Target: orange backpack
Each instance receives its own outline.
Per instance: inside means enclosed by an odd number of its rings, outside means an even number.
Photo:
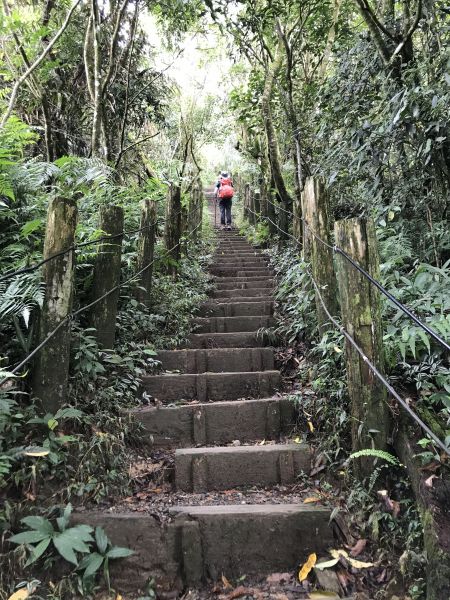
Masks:
[[[222,177],[220,180],[220,186],[218,192],[218,194],[219,198],[224,199],[230,199],[233,197],[234,193],[234,189],[232,186],[232,182],[231,178],[227,177]]]

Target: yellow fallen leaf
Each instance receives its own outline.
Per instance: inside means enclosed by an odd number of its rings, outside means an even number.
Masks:
[[[233,587],[227,578],[222,573],[222,577],[221,577],[223,585],[225,589],[233,589]]]
[[[351,565],[355,568],[360,569],[368,568],[374,566],[374,563],[369,562],[365,562],[354,559],[350,557],[347,559]]]
[[[340,598],[336,593],[328,591],[315,591],[309,593],[309,599],[314,600],[340,600]]]
[[[302,439],[300,437],[296,437],[294,440],[294,443],[300,444],[302,443]]]
[[[265,444],[265,439],[264,439],[258,444],[261,446]]]
[[[388,221],[392,221],[394,219],[395,215],[394,211],[390,210],[388,213]]]
[[[314,431],[314,427],[311,421],[308,420],[308,426],[310,430],[311,433],[315,432]]]
[[[123,599],[122,595],[118,594],[117,595],[115,600],[123,600]]]
[[[342,353],[342,351],[339,347],[335,346],[334,347],[334,351],[337,353]]]
[[[348,554],[345,550],[339,549],[340,550],[332,549],[330,551],[331,556],[336,559],[339,559],[341,555],[342,556],[347,559],[348,559]]]
[[[9,600],[25,600],[30,597],[30,593],[27,588],[22,588],[11,595],[8,599]]]
[[[313,553],[309,555],[307,560],[303,565],[299,571],[298,578],[300,582],[304,581],[316,563],[317,559],[317,557],[315,553]]]
[[[319,502],[320,500],[320,498],[316,497],[309,497],[304,499],[303,503],[310,503]]]
[[[333,567],[334,566],[338,563],[339,559],[340,558],[334,558],[330,560],[316,564],[314,568],[320,570]]]

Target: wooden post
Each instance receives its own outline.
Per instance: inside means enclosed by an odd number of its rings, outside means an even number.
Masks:
[[[45,412],[55,413],[66,402],[70,352],[70,320],[56,333],[37,355],[33,370],[32,394],[42,401]],[[45,296],[40,318],[40,341],[44,340],[72,310],[74,279],[75,252],[71,251],[46,263],[43,268],[43,279],[45,287]],[[75,199],[55,198],[49,202],[44,249],[44,259],[73,246],[77,219],[77,209]]]
[[[306,227],[309,258],[311,262],[312,274],[321,291],[321,295],[330,313],[334,316],[338,314],[337,293],[333,259],[333,250],[320,242],[317,238],[313,236],[310,229]],[[303,197],[304,210],[308,217],[307,222],[317,236],[330,245],[331,240],[328,213],[328,198],[323,183],[309,176],[306,181]],[[318,295],[316,293],[316,310],[319,329],[322,333],[331,326]]]
[[[255,194],[253,188],[249,187],[248,197],[249,205],[249,219],[250,223],[254,226],[256,225],[257,221],[255,213]]]
[[[171,184],[168,191],[166,209],[166,219],[164,237],[165,247],[169,258],[168,267],[168,273],[176,277],[177,270],[177,264],[180,258],[180,248],[179,244],[181,236],[181,187]]]
[[[342,256],[337,254],[337,273],[343,325],[347,332],[352,336],[367,358],[376,366],[379,371],[383,373],[383,354],[380,299],[378,290]],[[386,449],[389,430],[389,409],[387,403],[386,389],[372,373],[365,362],[347,341],[346,346],[348,387],[351,403],[353,451],[367,448]],[[335,222],[335,234],[336,244],[364,268],[374,278],[379,279],[379,262],[374,223],[372,219],[354,219]],[[373,458],[367,457],[355,461],[355,473],[361,477],[369,475],[373,470]]]
[[[270,235],[273,236],[277,234],[278,230],[276,226],[276,216],[274,202],[274,192],[272,186],[268,186],[267,193],[267,213],[268,221]]]
[[[157,211],[155,202],[149,199],[144,199],[141,204],[141,217],[140,228],[146,228],[140,232],[137,255],[137,273],[148,265],[153,262],[156,231],[156,219]],[[140,275],[139,286],[136,290],[136,299],[149,307],[153,269],[153,264]]]
[[[107,292],[120,283],[121,271],[122,237],[116,237],[110,241],[106,240],[99,246],[95,262],[93,286],[93,300],[100,298]],[[96,338],[99,346],[112,350],[115,340],[116,319],[119,290],[116,290],[94,306],[92,310],[92,325],[96,330]],[[107,205],[100,208],[99,228],[108,236],[115,236],[123,233],[124,213],[122,208],[114,205]]]
[[[250,184],[246,183],[244,187],[244,218],[248,221],[250,221],[251,214],[249,210],[250,204]]]

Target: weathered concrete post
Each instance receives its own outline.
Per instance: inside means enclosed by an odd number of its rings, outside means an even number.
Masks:
[[[140,228],[144,230],[140,232],[138,244],[137,257],[137,272],[143,269],[153,261],[156,230],[156,218],[157,212],[156,203],[149,199],[144,199],[141,204],[141,217]],[[137,300],[150,307],[150,298],[153,269],[153,265],[151,265],[140,275],[139,286],[136,290],[136,296]]]
[[[253,194],[253,199],[254,211],[257,213],[258,217],[255,217],[255,220],[259,220],[261,213],[261,197],[259,189],[258,191],[255,190]]]
[[[302,216],[303,218],[302,209],[302,203],[301,196],[299,199],[296,194],[294,198],[293,207],[293,215],[294,213],[293,222],[293,233],[294,237],[298,240],[301,245],[303,244],[303,225]],[[301,195],[303,192],[299,194]]]
[[[307,249],[311,263],[312,274],[321,291],[321,295],[330,313],[334,316],[338,313],[337,291],[332,248],[326,246],[313,236],[311,230],[326,243],[331,244],[328,211],[328,198],[323,183],[309,176],[306,181],[303,196],[304,212],[309,216],[305,219],[310,228],[306,225],[304,238],[308,245]],[[316,311],[319,328],[322,333],[330,326],[328,318],[316,293]]]
[[[66,400],[70,352],[70,322],[67,322],[38,353],[33,370],[32,394],[41,400],[45,412],[55,413]],[[74,279],[74,268],[75,260],[73,250],[46,263],[43,267],[43,279],[45,287],[45,296],[40,318],[40,341],[44,340],[72,310]],[[73,246],[77,219],[77,210],[76,203],[73,199],[55,198],[49,202],[44,249],[44,259]]]
[[[121,271],[122,237],[115,237],[110,241],[106,240],[99,245],[94,268],[93,293],[93,300],[100,298],[111,289],[120,283]],[[92,310],[92,325],[96,330],[96,338],[99,346],[112,350],[115,340],[116,319],[119,290],[116,290],[94,306]],[[99,228],[108,236],[116,236],[123,233],[124,213],[121,207],[110,205],[101,207],[100,211]]]
[[[164,237],[165,246],[168,257],[168,273],[176,277],[177,270],[177,264],[180,258],[180,252],[181,224],[181,187],[171,184],[168,191],[166,209],[166,217]]]
[[[244,218],[250,222],[251,214],[249,209],[250,205],[250,184],[246,183],[244,187],[244,197],[243,195],[244,201],[243,206],[244,214]]]
[[[192,235],[193,240],[199,237],[201,227],[202,219],[203,199],[203,195],[200,181],[193,186],[189,200],[189,223],[188,230]]]
[[[249,188],[248,199],[249,197],[249,220],[252,225],[255,226],[257,222],[257,218],[255,212],[255,193],[253,189],[254,188]]]
[[[337,261],[338,282],[343,326],[354,339],[365,355],[383,373],[383,355],[380,299],[378,290],[342,256],[338,254]],[[386,449],[389,430],[389,410],[386,399],[386,389],[372,373],[365,362],[347,341],[346,348],[348,389],[351,402],[352,428],[352,445],[354,451],[367,448]],[[334,228],[336,244],[375,278],[379,279],[379,262],[374,224],[372,219],[355,219],[337,221]],[[358,476],[363,477],[373,472],[373,458],[367,457],[355,461],[355,469]]]

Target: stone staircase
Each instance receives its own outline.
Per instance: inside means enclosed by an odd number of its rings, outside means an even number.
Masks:
[[[310,471],[310,454],[307,445],[294,443],[287,438],[294,424],[294,406],[281,392],[280,372],[274,368],[274,349],[266,346],[258,330],[273,324],[273,274],[264,256],[236,232],[221,232],[211,271],[216,283],[215,289],[194,320],[196,327],[185,349],[158,352],[163,374],[143,377],[143,390],[155,400],[156,405],[138,409],[135,414],[142,424],[151,452],[174,449],[174,504],[168,510],[171,519],[162,527],[152,515],[116,511],[108,517],[91,514],[91,523],[103,525],[115,543],[133,548],[137,554],[122,563],[115,572],[121,585],[141,585],[146,577],[155,576],[162,590],[186,586],[199,586],[208,579],[217,580],[223,573],[228,579],[296,569],[312,551],[322,555],[332,543],[328,509],[299,501],[293,503],[270,493],[274,486],[287,486],[295,483],[300,473]],[[228,495],[251,486],[264,490],[263,501],[230,503]],[[201,504],[196,502],[199,494],[213,497]]]

